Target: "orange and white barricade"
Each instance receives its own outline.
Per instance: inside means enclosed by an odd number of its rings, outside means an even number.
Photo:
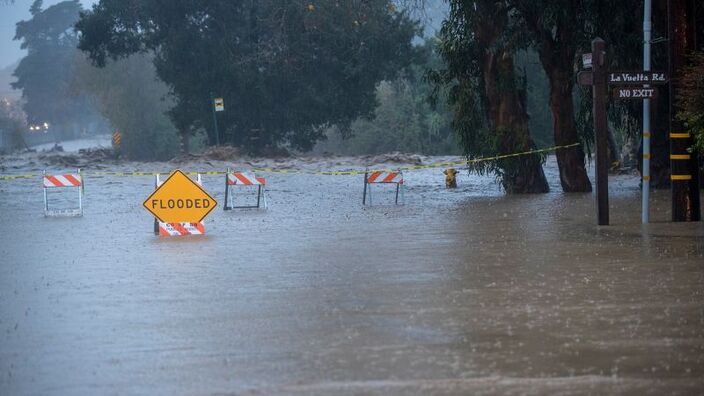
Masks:
[[[43,175],[44,209],[44,212],[46,217],[63,216],[83,216],[83,202],[84,184],[80,169],[78,169],[76,173],[68,174],[61,174],[49,175],[44,170]],[[60,209],[56,209],[50,208],[49,201],[49,190],[58,189],[63,189],[66,188],[76,188],[78,192],[78,208]]]
[[[370,172],[365,172],[364,177],[364,182],[363,205],[366,205],[367,201],[367,196],[369,196],[369,204],[372,205],[372,185],[379,184],[388,184],[395,185],[395,204],[399,204],[399,193],[403,201],[404,197],[404,193],[403,188],[404,184],[404,180],[402,172],[382,171],[372,171]]]
[[[154,234],[161,236],[176,236],[199,235],[205,235],[205,228],[203,222],[195,223],[186,222],[172,223],[164,223],[155,218],[154,221]],[[160,179],[160,174],[155,174],[155,189],[162,185],[165,182]],[[198,172],[196,182],[197,183],[202,186],[202,181],[201,174]]]
[[[233,172],[228,168],[226,173],[225,196],[225,201],[224,210],[240,209],[245,208],[267,208],[266,189],[266,179],[262,177],[258,177],[254,174],[249,172]],[[256,205],[245,205],[235,206],[234,199],[234,193],[233,186],[242,187],[257,187],[257,196]]]
[[[157,221],[158,225],[158,235],[163,236],[175,236],[198,235],[205,235],[205,230],[204,226],[202,222],[198,223],[163,223]]]

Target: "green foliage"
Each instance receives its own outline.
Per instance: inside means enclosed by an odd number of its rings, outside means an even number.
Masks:
[[[534,149],[535,145],[530,135],[530,124],[526,101],[528,89],[525,67],[522,75],[515,63],[516,54],[526,48],[527,42],[521,20],[507,1],[487,0],[469,2],[457,0],[450,2],[450,12],[442,27],[439,50],[446,67],[429,72],[429,77],[436,85],[437,89],[448,89],[448,100],[454,115],[452,126],[458,136],[466,156],[471,159],[524,152]],[[540,193],[550,191],[542,169],[543,157],[537,154],[475,163],[470,166],[470,170],[480,173],[490,172],[495,174],[507,193]]]
[[[520,73],[524,74],[526,81],[526,101],[529,118],[529,128],[530,134],[538,147],[549,147],[554,146],[553,124],[553,120],[549,103],[550,96],[548,79],[539,61],[537,52],[533,49],[516,52],[516,67]]]
[[[689,130],[695,137],[695,141],[694,150],[699,150],[700,153],[704,153],[704,52],[694,52],[690,58],[690,64],[685,67],[680,80],[679,93],[677,100],[678,107],[681,109],[677,114],[677,118],[684,122]]]
[[[483,55],[481,46],[477,45],[472,29],[472,14],[465,14],[465,9],[457,2],[451,2],[450,12],[447,18],[443,23],[438,50],[444,61],[444,68],[431,70],[428,75],[429,80],[434,84],[433,101],[442,100],[441,91],[447,90],[446,94],[448,103],[454,115],[452,127],[456,134],[465,156],[469,158],[480,157],[487,153],[495,154],[496,142],[489,133],[483,113],[480,91],[483,87],[481,78],[482,74],[480,63]]]
[[[569,73],[568,80],[573,83],[581,66],[578,61],[582,53],[590,52],[592,40],[599,36],[606,41],[609,63],[608,68],[612,70],[639,69],[642,59],[642,0],[590,0],[575,2],[559,0],[510,0],[525,28],[526,35],[531,46],[542,49],[541,60],[545,69],[557,73]],[[576,124],[581,139],[589,153],[594,138],[591,120],[591,89],[581,87],[574,96],[577,105]],[[609,118],[620,129],[630,125],[630,118],[637,114],[640,108],[635,101],[610,103]]]
[[[437,90],[448,86],[447,98],[454,115],[452,127],[456,133],[465,154],[469,159],[493,156],[513,149],[501,146],[507,136],[516,132],[490,125],[487,114],[490,100],[494,100],[504,91],[525,91],[525,80],[521,81],[515,78],[515,70],[501,72],[496,76],[498,80],[494,82],[498,90],[492,99],[486,95],[486,78],[495,78],[488,75],[485,62],[491,54],[512,53],[523,47],[523,38],[514,34],[515,22],[499,2],[488,0],[469,4],[459,1],[450,1],[450,12],[442,27],[439,51],[445,63],[445,68],[429,72],[429,77],[436,85]],[[502,178],[514,164],[510,161],[492,161],[478,163],[471,168],[479,173],[492,172]]]
[[[335,124],[345,127],[360,116],[369,114],[375,107],[375,86],[380,80],[393,78],[399,69],[409,64],[412,53],[411,41],[418,26],[386,0],[355,2],[329,0],[307,1],[299,0],[282,2],[277,0],[247,1],[243,2],[210,0],[199,1],[177,0],[166,2],[155,0],[101,0],[90,12],[84,13],[76,26],[82,34],[79,47],[98,65],[103,66],[109,58],[117,59],[141,51],[154,51],[157,75],[168,85],[175,98],[175,104],[169,115],[179,131],[191,133],[208,128],[211,145],[215,140],[212,129],[211,96],[224,97],[226,110],[218,115],[222,140],[253,152],[284,144],[297,149],[308,149],[323,135],[321,126]]]
[[[428,100],[431,90],[430,84],[423,77],[427,68],[437,67],[441,62],[433,49],[434,43],[428,42],[421,49],[423,56],[419,63],[409,68],[409,72],[390,81],[384,81],[378,84],[376,90],[377,106],[372,117],[361,117],[352,123],[347,136],[342,136],[342,131],[335,126],[327,131],[328,140],[322,142],[316,147],[316,151],[322,151],[345,155],[378,154],[397,151],[419,153],[430,155],[456,154],[460,152],[450,127],[452,115],[443,103],[432,107]]]
[[[42,1],[35,0],[31,7],[32,19],[17,23],[15,40],[22,40],[21,47],[29,52],[21,61],[13,74],[18,80],[11,85],[16,89],[21,89],[24,101],[24,108],[30,124],[47,122],[56,126],[67,125],[85,117],[87,104],[87,99],[72,89],[71,82],[73,59],[77,52],[78,37],[73,27],[79,16],[81,6],[78,0],[63,1],[42,11]]]
[[[153,58],[145,54],[137,54],[112,63],[101,69],[94,67],[82,56],[76,59],[78,84],[81,89],[93,95],[102,114],[116,130],[122,133],[122,153],[132,160],[168,160],[177,154],[179,146],[177,131],[165,113],[173,106],[166,98],[169,90],[164,83],[157,79],[153,64]]]
[[[25,126],[21,119],[20,115],[22,112],[17,102],[2,98],[0,101],[0,143],[1,141],[0,150],[7,149],[13,149],[22,146],[22,131],[25,130]]]

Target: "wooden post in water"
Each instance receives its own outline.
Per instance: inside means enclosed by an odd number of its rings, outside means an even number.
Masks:
[[[608,173],[609,162],[608,157],[608,129],[606,107],[607,94],[605,42],[601,38],[597,38],[592,41],[592,64],[593,86],[593,120],[595,135],[596,156],[595,163],[596,204],[598,225],[609,225]]]

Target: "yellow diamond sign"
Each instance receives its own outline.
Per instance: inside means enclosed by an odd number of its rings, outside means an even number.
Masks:
[[[217,205],[216,200],[212,197],[197,183],[190,178],[180,170],[176,170],[144,201],[143,206],[159,220],[164,223],[197,223],[202,221]]]

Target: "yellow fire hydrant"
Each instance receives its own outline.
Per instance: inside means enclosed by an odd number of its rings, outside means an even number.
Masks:
[[[449,168],[446,170],[442,172],[445,174],[445,178],[446,188],[457,188],[457,183],[456,178],[457,170],[453,168]]]

